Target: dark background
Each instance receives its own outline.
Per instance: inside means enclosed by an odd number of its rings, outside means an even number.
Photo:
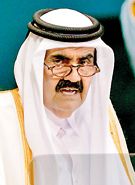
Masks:
[[[131,65],[129,59],[123,40],[122,36],[120,20],[116,17],[117,18],[100,19],[100,22],[104,25],[105,29],[105,33],[103,37],[101,38],[110,46],[111,46],[114,51],[115,55],[115,62],[114,73],[112,82],[111,97],[112,102],[115,109],[125,136],[128,148],[130,153],[135,153],[135,81],[134,77],[133,72],[130,66]],[[135,170],[135,156],[131,156],[131,160]]]
[[[130,153],[135,153],[135,82],[132,70],[130,66],[130,61],[128,60],[128,56],[124,44],[121,31],[121,27],[120,22],[118,18],[115,18],[111,19],[101,19],[100,22],[104,25],[105,29],[105,33],[103,37],[101,38],[110,46],[111,46],[114,51],[115,55],[115,65],[113,79],[112,83],[111,98],[113,104],[118,116],[125,135]]]
[[[27,32],[27,28],[26,26],[29,21],[32,21],[32,14],[40,9],[49,8],[70,8],[75,9],[99,19],[105,28],[105,33],[102,38],[107,44],[113,48],[115,55],[115,67],[113,79],[112,83],[111,98],[113,104],[116,111],[122,127],[127,142],[128,148],[130,153],[135,153],[135,89],[135,83],[133,74],[130,65],[124,44],[122,36],[120,22],[119,18],[121,6],[124,0],[95,0],[97,1],[90,0],[78,1],[74,0],[70,1],[60,0],[51,0],[47,1],[43,0],[38,1],[26,0],[21,1],[17,0],[11,1],[12,0],[0,1],[0,90],[6,90],[16,88],[16,84],[14,78],[13,70],[14,66],[14,62],[16,58],[17,53],[21,45],[25,38]]]

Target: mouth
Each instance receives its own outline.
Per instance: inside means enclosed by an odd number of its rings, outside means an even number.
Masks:
[[[74,95],[78,93],[80,91],[78,89],[68,88],[61,88],[59,92],[63,93],[61,94],[70,95]]]

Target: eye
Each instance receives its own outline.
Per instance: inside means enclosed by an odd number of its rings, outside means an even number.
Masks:
[[[53,61],[54,65],[68,65],[69,64],[69,60],[67,59],[54,59]]]
[[[94,57],[90,55],[86,57],[80,59],[80,61],[79,61],[81,65],[93,65],[94,63]]]
[[[86,65],[91,63],[89,59],[83,59],[85,60],[81,60],[80,63],[82,65]]]
[[[55,59],[54,58],[53,63],[59,65],[64,63],[63,60],[59,59]]]

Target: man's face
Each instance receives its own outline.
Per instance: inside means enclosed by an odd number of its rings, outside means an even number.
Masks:
[[[92,77],[84,77],[79,75],[77,71],[77,68],[72,68],[72,71],[68,76],[64,77],[59,77],[55,76],[52,72],[45,67],[44,67],[43,88],[43,93],[44,105],[58,117],[61,118],[65,118],[70,117],[73,112],[79,107],[80,107],[86,98],[92,79]],[[44,61],[47,66],[51,67],[60,64],[70,65],[73,64],[89,64],[94,65],[94,56],[95,48],[91,47],[72,47],[68,48],[61,48],[51,49],[46,51],[45,61]]]

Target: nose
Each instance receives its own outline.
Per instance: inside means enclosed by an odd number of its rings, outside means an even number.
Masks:
[[[81,76],[79,75],[77,71],[77,67],[72,67],[72,72],[67,76],[63,78],[66,80],[70,80],[72,82],[76,82],[81,80]]]

